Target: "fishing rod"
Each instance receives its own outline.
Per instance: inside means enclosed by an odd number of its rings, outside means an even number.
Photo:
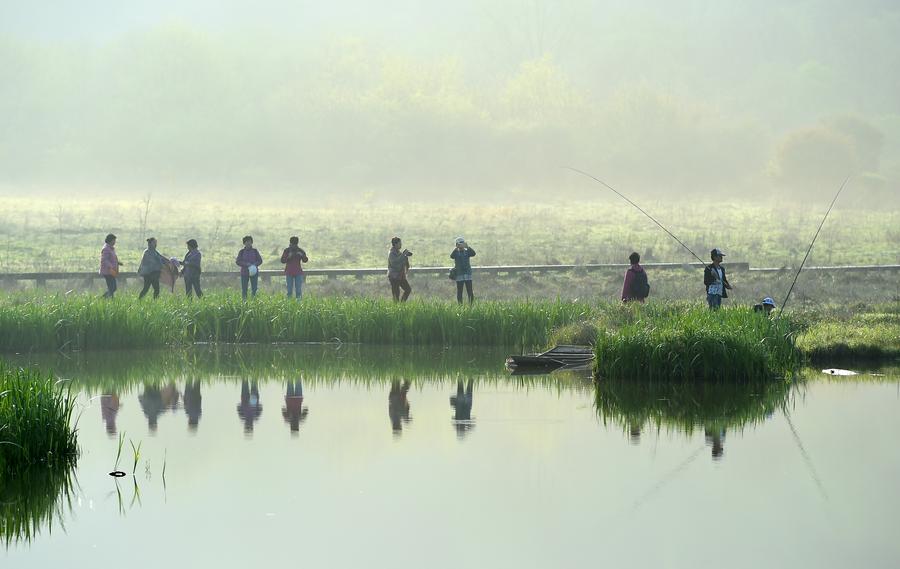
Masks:
[[[802,270],[809,256],[822,228],[837,200],[850,178],[848,176],[841,185],[838,191],[834,197],[819,226],[800,265],[782,304],[779,315],[782,314]]]
[[[619,196],[646,216],[677,242],[704,266],[708,263],[702,259],[695,253],[682,241],[646,211],[620,192],[602,180],[584,171],[571,167],[566,166],[564,168],[585,176],[601,184]]]

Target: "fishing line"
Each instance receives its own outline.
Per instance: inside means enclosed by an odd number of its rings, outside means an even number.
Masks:
[[[779,315],[782,314],[793,289],[804,266],[807,260],[823,226],[836,202],[850,178],[848,176],[841,185],[837,193],[834,197],[819,226],[800,265],[791,285],[781,307]]]
[[[565,166],[564,168],[586,176],[601,184],[619,196],[638,210],[651,220],[677,242],[704,266],[708,263],[702,259],[695,253],[682,241],[647,212],[627,197],[602,180],[584,171],[571,167]]]

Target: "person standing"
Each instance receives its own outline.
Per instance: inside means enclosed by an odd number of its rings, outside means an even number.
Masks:
[[[727,291],[732,288],[727,279],[725,269],[721,264],[725,255],[720,249],[715,248],[710,252],[712,263],[704,268],[704,282],[707,292],[707,301],[710,309],[717,310],[721,305],[722,299],[727,297]]]
[[[168,264],[168,260],[157,251],[157,240],[154,236],[147,240],[147,248],[144,253],[138,271],[138,275],[142,276],[144,280],[144,284],[138,298],[142,300],[152,286],[153,289],[153,299],[158,298],[160,293],[160,276],[164,265]]]
[[[305,279],[302,267],[302,263],[308,262],[309,260],[305,251],[299,247],[299,238],[293,235],[289,240],[289,247],[284,249],[281,259],[281,263],[285,265],[284,271],[286,276],[287,296],[289,299],[294,293],[297,300],[302,299],[302,286]]]
[[[99,274],[104,277],[107,287],[107,291],[102,295],[106,298],[113,298],[117,288],[117,278],[121,264],[118,259],[115,249],[117,237],[113,234],[108,234],[105,239],[105,244],[101,251],[100,267]]]
[[[623,302],[637,301],[643,303],[649,294],[649,285],[646,273],[639,263],[640,259],[640,253],[634,252],[628,257],[631,265],[625,274],[621,298]]]
[[[405,248],[401,250],[402,242],[399,237],[393,237],[391,241],[391,247],[388,257],[388,271],[387,275],[389,280],[394,301],[406,302],[411,293],[411,286],[408,281],[408,275],[410,267],[409,258],[413,254]],[[400,295],[401,288],[403,292],[402,298]]]
[[[465,286],[470,305],[474,300],[472,277],[472,268],[470,258],[476,255],[475,250],[468,246],[464,238],[460,237],[455,240],[456,248],[450,253],[450,258],[454,260],[455,264],[454,269],[457,288],[457,297],[458,303],[463,303],[462,297],[463,287]]]
[[[191,239],[186,242],[188,250],[181,264],[183,268],[182,274],[185,282],[186,296],[191,297],[194,292],[198,298],[202,297],[200,282],[202,255],[199,250],[197,240]]]
[[[241,267],[241,282],[242,298],[246,301],[248,290],[248,283],[252,292],[252,296],[256,297],[258,285],[258,268],[263,261],[259,252],[253,246],[253,237],[248,235],[242,239],[243,247],[236,256],[236,264]]]

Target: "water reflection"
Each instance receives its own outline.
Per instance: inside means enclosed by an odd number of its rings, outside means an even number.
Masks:
[[[188,430],[196,433],[202,413],[202,404],[201,385],[198,380],[192,381],[188,380],[185,384],[183,399],[184,409],[188,419]]]
[[[240,401],[237,407],[237,412],[239,417],[243,422],[245,435],[252,436],[254,424],[262,414],[262,407],[260,400],[257,381],[248,382],[247,380],[242,380],[241,389]]]
[[[0,538],[7,548],[20,542],[29,543],[45,529],[50,533],[55,525],[62,526],[67,514],[71,511],[74,494],[74,476],[72,467],[35,467],[15,477],[0,480]]]
[[[119,394],[114,392],[101,395],[100,400],[100,405],[102,420],[104,421],[107,434],[113,438],[117,433],[116,420],[120,406]]]
[[[450,404],[454,409],[455,413],[452,422],[455,428],[458,439],[464,438],[466,434],[474,428],[474,423],[472,419],[471,414],[473,403],[473,380],[469,379],[464,391],[462,380],[457,381],[457,388],[456,395],[450,397]]]
[[[148,422],[148,429],[151,434],[155,434],[158,428],[158,421],[160,416],[165,412],[170,410],[174,411],[177,407],[180,395],[174,383],[170,383],[160,389],[157,384],[149,384],[145,383],[143,392],[139,397],[139,402]]]
[[[725,454],[726,433],[730,429],[741,429],[747,426],[765,421],[788,402],[792,389],[791,382],[781,381],[754,384],[732,385],[704,383],[692,384],[673,384],[633,381],[612,381],[604,380],[597,383],[595,401],[596,410],[603,423],[620,425],[632,444],[640,444],[642,432],[647,428],[666,429],[691,435],[696,429],[702,429],[713,460],[721,460]]]
[[[411,385],[409,379],[402,382],[393,379],[389,395],[389,406],[388,410],[393,433],[395,437],[399,437],[402,433],[403,423],[408,425],[411,421],[410,410],[410,406],[407,396]]]
[[[303,393],[302,381],[298,379],[295,381],[288,381],[287,384],[285,398],[285,405],[282,409],[282,414],[286,423],[289,425],[292,436],[298,436],[300,425],[306,420],[308,413],[308,408],[303,407],[304,398]]]

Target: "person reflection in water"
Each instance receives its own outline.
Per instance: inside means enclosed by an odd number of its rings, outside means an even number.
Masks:
[[[139,395],[139,401],[143,411],[148,421],[148,429],[151,434],[155,434],[158,428],[158,420],[160,415],[168,410],[174,410],[177,406],[179,398],[179,392],[174,384],[170,383],[165,387],[161,389],[155,384],[145,384],[143,394]]]
[[[637,423],[633,423],[629,425],[629,440],[632,445],[639,445],[640,443],[642,431],[642,425]]]
[[[202,398],[200,385],[200,381],[186,382],[183,397],[184,409],[188,419],[188,430],[196,433],[202,413]]]
[[[724,454],[724,443],[726,432],[724,428],[720,429],[716,429],[711,427],[706,427],[705,432],[706,444],[711,445],[711,456],[714,461],[721,460]]]
[[[116,420],[120,405],[119,395],[116,393],[102,394],[100,398],[101,414],[106,427],[106,431],[109,436],[115,436],[117,432]]]
[[[243,380],[241,387],[241,395],[240,402],[237,407],[238,416],[244,423],[244,431],[247,436],[251,436],[254,428],[254,423],[260,416],[262,412],[262,406],[259,400],[258,384],[255,380],[250,385],[247,380]]]
[[[460,379],[457,383],[457,390],[456,395],[450,397],[450,405],[454,408],[455,412],[452,422],[456,430],[458,439],[462,439],[474,426],[471,415],[473,400],[473,380],[469,378],[464,392],[463,383]]]
[[[282,414],[286,423],[289,424],[292,436],[298,436],[300,424],[306,420],[308,413],[308,408],[303,408],[303,394],[302,381],[298,379],[294,382],[288,380],[285,397],[285,405],[282,410]]]
[[[399,437],[402,433],[402,423],[409,424],[411,420],[410,411],[410,405],[408,401],[407,396],[410,386],[410,381],[406,380],[402,384],[398,381],[394,380],[391,385],[391,389],[389,395],[389,415],[394,436]]]

